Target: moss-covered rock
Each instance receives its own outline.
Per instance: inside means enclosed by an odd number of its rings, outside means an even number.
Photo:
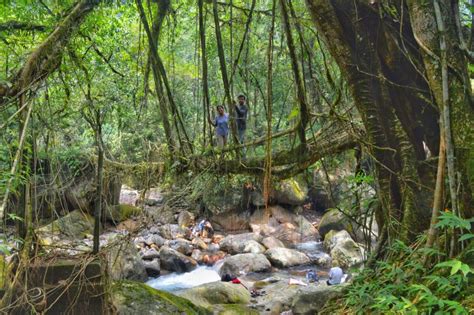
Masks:
[[[278,203],[290,205],[302,205],[306,200],[308,196],[308,189],[307,184],[303,181],[295,178],[291,178],[279,182],[271,193],[271,196],[274,201]]]
[[[132,205],[126,204],[118,204],[120,205],[115,205],[107,207],[106,210],[106,216],[107,220],[114,222],[121,222],[133,216],[137,216],[138,215],[142,212],[141,208],[136,207]]]
[[[179,295],[191,301],[195,304],[209,309],[218,304],[240,304],[247,305],[250,301],[250,294],[248,290],[241,285],[228,282],[217,281],[215,282],[208,283],[192,288],[183,291]]]
[[[141,314],[139,315],[154,314],[210,314],[210,312],[204,308],[195,305],[187,299],[174,295],[170,293],[154,289],[143,283],[130,281],[118,281],[113,284],[110,293],[111,302],[118,314]]]
[[[320,221],[318,229],[321,236],[324,237],[329,231],[333,230],[337,231],[346,230],[351,233],[351,227],[349,221],[338,209],[331,209],[324,214]]]
[[[51,245],[55,237],[65,236],[74,239],[82,239],[88,234],[92,234],[94,221],[93,217],[87,213],[78,210],[74,210],[66,215],[46,225],[35,230],[35,234],[38,236],[40,244],[46,246]]]

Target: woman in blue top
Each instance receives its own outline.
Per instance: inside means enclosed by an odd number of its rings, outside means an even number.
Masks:
[[[217,146],[218,148],[222,148],[226,145],[227,141],[227,137],[229,132],[229,127],[228,123],[229,119],[229,114],[224,112],[224,108],[221,104],[217,106],[217,111],[218,115],[216,116],[214,120],[214,121],[210,123],[216,128]]]

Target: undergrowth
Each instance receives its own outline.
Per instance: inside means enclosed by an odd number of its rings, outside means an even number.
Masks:
[[[416,244],[409,246],[400,241],[395,241],[388,250],[387,258],[383,261],[377,261],[374,268],[365,268],[354,278],[353,282],[348,288],[344,297],[336,301],[331,301],[321,313],[328,314],[474,314],[473,292],[474,271],[464,258],[449,258],[440,250],[424,247],[425,239],[421,238]],[[451,214],[443,214],[438,224],[439,228],[446,229],[447,223],[453,228],[459,229],[462,225],[465,234],[461,237],[461,241],[472,238],[469,232],[471,227],[471,220],[462,219]],[[460,257],[465,257],[466,253],[472,256],[474,251],[473,246],[467,246]],[[430,264],[425,262],[436,261]]]

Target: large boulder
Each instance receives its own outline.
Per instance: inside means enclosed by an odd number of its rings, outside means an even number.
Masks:
[[[332,259],[335,264],[343,268],[347,268],[358,265],[363,262],[363,254],[362,249],[350,236],[346,231],[342,231],[336,232],[331,231],[326,235],[325,241],[325,245],[330,250],[330,254]]]
[[[318,226],[319,233],[323,238],[331,230],[339,231],[343,230],[347,230],[349,226],[349,221],[347,217],[343,213],[337,209],[331,209],[324,214]]]
[[[187,272],[193,270],[197,267],[197,262],[193,258],[186,256],[179,252],[164,245],[159,251],[160,259],[160,268],[170,271],[183,272]]]
[[[308,188],[305,182],[295,178],[291,178],[278,182],[278,183],[271,193],[272,199],[277,203],[291,205],[300,205],[304,204],[308,196]]]
[[[164,199],[161,190],[158,188],[151,188],[146,191],[146,193],[144,197],[143,203],[148,206],[158,206],[162,204]]]
[[[92,234],[94,223],[94,218],[87,213],[78,210],[74,210],[66,215],[46,225],[35,230],[35,233],[38,237],[41,244],[47,246],[52,245],[52,242],[64,237],[76,240],[78,239],[82,239],[86,236]]]
[[[115,205],[109,206],[105,208],[105,215],[106,219],[112,222],[121,222],[132,217],[132,216],[136,216],[140,214],[142,211],[142,209],[128,204],[118,204],[120,205]]]
[[[249,221],[250,213],[247,211],[241,212],[234,209],[232,210],[220,213],[211,217],[210,220],[212,224],[216,229],[231,232],[241,231],[248,230],[249,226]]]
[[[187,299],[163,291],[157,290],[143,283],[127,281],[120,281],[114,283],[111,288],[110,295],[110,300],[117,313],[122,315],[141,314],[139,315],[171,314],[211,314],[208,310],[195,305]]]
[[[324,306],[326,302],[332,299],[343,296],[343,291],[346,285],[342,285],[328,286],[325,285],[321,286],[317,286],[310,289],[312,290],[303,290],[294,296],[291,305],[291,309],[294,314],[298,314],[307,315],[317,314]]]
[[[256,254],[260,253],[264,253],[266,249],[264,246],[257,242],[253,240],[250,240],[246,242],[244,247],[243,250],[244,253],[256,253]]]
[[[283,268],[292,266],[299,265],[309,264],[311,261],[307,255],[298,251],[293,249],[285,248],[279,247],[281,248],[276,248],[268,249],[265,253],[266,256],[272,264],[277,267]]]
[[[248,304],[250,301],[250,292],[241,285],[228,282],[217,281],[217,282],[206,283],[193,288],[187,289],[179,293],[179,295],[191,301],[196,305],[207,308],[210,308],[217,304]]]
[[[268,236],[270,237],[267,237],[262,240],[262,244],[268,249],[279,247],[285,247],[285,245],[281,241],[276,238],[272,236]]]
[[[125,238],[121,239],[118,235],[115,240],[110,242],[105,251],[107,260],[108,273],[111,278],[115,280],[128,280],[145,281],[147,278],[147,274],[146,269],[137,249],[132,242]]]
[[[243,252],[246,246],[249,241],[254,241],[259,242],[262,240],[262,236],[254,233],[245,233],[241,234],[228,235],[223,239],[219,243],[221,250],[227,252],[231,254],[238,254]]]
[[[239,254],[225,258],[222,266],[219,271],[219,275],[229,274],[234,276],[238,276],[242,273],[256,272],[260,272],[269,271],[271,268],[271,264],[267,258],[262,254],[258,254],[247,253],[243,254]]]

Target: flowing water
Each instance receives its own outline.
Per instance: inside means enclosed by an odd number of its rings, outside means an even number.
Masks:
[[[221,279],[216,268],[214,267],[200,266],[194,270],[190,272],[182,273],[173,273],[156,278],[148,281],[147,284],[153,288],[171,292],[194,287],[203,284],[211,282],[218,281]]]

